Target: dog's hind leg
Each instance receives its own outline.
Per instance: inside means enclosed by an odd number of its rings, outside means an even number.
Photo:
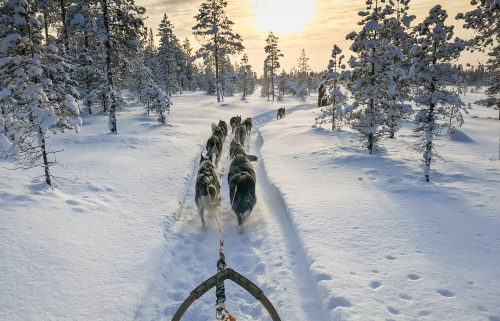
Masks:
[[[198,212],[201,220],[202,226],[202,228],[205,228],[204,211],[204,205],[202,204],[201,203],[198,207]]]

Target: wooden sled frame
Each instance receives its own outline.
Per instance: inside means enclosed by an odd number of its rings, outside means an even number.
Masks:
[[[240,286],[262,303],[267,310],[273,321],[282,321],[274,307],[260,288],[240,274],[232,269],[228,268],[208,279],[191,292],[187,299],[183,302],[176,312],[171,321],[180,321],[182,317],[191,304],[202,296],[217,284],[228,279],[234,282]]]

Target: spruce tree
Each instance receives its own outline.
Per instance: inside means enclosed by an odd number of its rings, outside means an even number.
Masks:
[[[98,20],[102,21],[97,32],[99,41],[104,44],[102,55],[104,60],[106,79],[106,93],[107,107],[109,110],[109,120],[108,125],[111,132],[117,134],[116,110],[119,104],[121,97],[120,93],[116,92],[124,71],[129,65],[127,59],[136,53],[139,40],[144,36],[145,30],[142,16],[145,12],[144,8],[135,5],[133,0],[99,0],[98,13]]]
[[[307,87],[307,83],[308,75],[310,68],[308,64],[308,62],[310,58],[306,56],[305,50],[304,48],[298,60],[297,58],[298,64],[299,77],[299,81],[298,83],[300,87]]]
[[[198,23],[193,27],[193,33],[202,46],[197,52],[197,57],[202,58],[208,63],[212,65],[215,72],[215,83],[217,94],[217,101],[221,102],[220,81],[221,71],[220,64],[225,57],[229,55],[233,55],[241,53],[244,49],[241,36],[233,33],[232,28],[233,22],[227,18],[225,11],[228,2],[222,0],[207,0],[200,5],[199,14],[195,16]]]
[[[335,44],[332,52],[331,59],[328,66],[328,71],[322,76],[325,78],[324,85],[324,90],[331,106],[323,109],[321,115],[317,117],[316,121],[319,125],[330,121],[332,124],[332,131],[340,127],[341,119],[338,119],[349,109],[345,108],[347,98],[341,89],[340,85],[343,80],[350,78],[350,72],[341,72],[347,67],[341,62],[345,55],[340,55],[343,51]]]
[[[158,36],[160,36],[160,43],[158,49],[158,61],[161,67],[159,71],[162,86],[165,90],[168,97],[179,87],[178,70],[178,65],[176,61],[176,47],[178,42],[173,32],[174,27],[168,19],[167,15],[165,13],[158,29]]]
[[[402,59],[402,52],[397,48],[391,45],[384,30],[384,19],[395,11],[389,5],[384,8],[378,6],[378,0],[374,3],[370,0],[366,0],[367,11],[360,11],[358,15],[365,17],[358,23],[364,27],[359,33],[353,32],[347,35],[346,39],[354,40],[351,50],[357,53],[357,58],[351,57],[349,64],[352,69],[350,81],[347,86],[355,100],[353,107],[361,109],[352,115],[355,119],[351,122],[352,128],[361,134],[361,139],[371,154],[378,143],[386,133],[387,129],[385,125],[387,119],[386,112],[395,101],[391,96],[396,94],[395,70]]]
[[[499,121],[500,119],[500,22],[500,1],[496,0],[471,0],[471,5],[476,6],[476,9],[466,13],[465,15],[461,13],[457,15],[456,19],[463,19],[466,23],[462,26],[466,29],[473,29],[475,33],[475,37],[466,42],[467,50],[473,52],[477,50],[484,52],[488,49],[492,48],[488,54],[491,58],[487,61],[487,66],[492,76],[492,85],[487,89],[486,93],[490,98],[486,106],[496,106],[499,112]]]
[[[421,109],[416,113],[414,134],[417,141],[412,149],[423,154],[424,170],[425,181],[430,181],[430,164],[441,157],[436,153],[434,141],[442,136],[442,129],[447,126],[447,115],[451,114],[452,109],[457,118],[464,104],[460,100],[457,93],[450,90],[448,85],[457,81],[459,69],[450,63],[459,57],[460,53],[465,49],[465,45],[460,41],[450,42],[453,35],[454,26],[446,26],[444,22],[448,16],[439,4],[429,11],[429,16],[421,23],[415,29],[418,34],[418,45],[412,48],[410,53],[413,63],[409,72],[410,79],[419,87],[414,100]]]
[[[253,75],[254,74],[251,68],[252,67],[249,63],[248,56],[245,52],[241,60],[241,64],[238,69],[238,76],[239,86],[242,93],[242,97],[241,100],[246,100],[246,96],[252,94],[255,89],[255,81]]]
[[[64,132],[68,130],[79,131],[82,121],[78,116],[80,111],[77,101],[79,93],[74,87],[75,83],[71,79],[71,67],[59,53],[58,49],[52,45],[43,45],[41,30],[43,20],[42,15],[35,17],[38,10],[36,3],[23,0],[17,0],[3,5],[7,6],[14,5],[16,9],[10,13],[14,19],[12,27],[12,33],[2,39],[2,49],[0,59],[0,70],[1,80],[0,105],[6,103],[10,108],[5,111],[3,107],[0,121],[4,126],[3,138],[7,138],[11,144],[10,149],[6,156],[13,157],[18,168],[30,168],[43,166],[45,181],[48,186],[52,187],[51,175],[49,168],[57,162],[49,160],[50,151],[47,145],[48,132]]]

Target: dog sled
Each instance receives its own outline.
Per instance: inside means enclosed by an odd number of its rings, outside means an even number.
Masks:
[[[221,248],[219,254],[220,259],[217,263],[218,273],[203,282],[190,293],[190,294],[181,305],[173,316],[172,321],[180,321],[182,317],[189,307],[194,302],[215,286],[216,288],[216,320],[233,321],[237,320],[234,316],[230,315],[226,308],[224,303],[226,300],[224,282],[226,280],[230,280],[237,284],[248,292],[262,304],[267,310],[273,321],[281,321],[281,320],[275,308],[259,287],[239,273],[230,268],[226,268],[225,257]]]

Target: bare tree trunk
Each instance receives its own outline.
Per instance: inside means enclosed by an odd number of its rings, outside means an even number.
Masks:
[[[64,42],[65,48],[67,53],[69,53],[69,41],[67,32],[66,21],[66,10],[64,2],[64,0],[60,0],[61,15],[62,25],[62,29],[61,31],[64,36]]]
[[[46,184],[51,188],[52,188],[50,172],[49,171],[49,166],[46,149],[46,144],[45,135],[40,129],[39,135],[41,135],[42,139],[42,143],[41,147],[42,151],[42,155],[44,163],[45,176]]]
[[[106,66],[107,86],[108,84],[107,93],[107,99],[109,111],[109,120],[108,125],[111,132],[117,134],[116,117],[116,109],[114,97],[114,92],[112,75],[111,64],[111,55],[110,30],[109,26],[108,5],[107,0],[103,0],[102,3],[103,9],[104,25],[106,32],[105,50],[106,52]]]
[[[48,21],[47,16],[46,9],[44,9],[44,14],[43,12],[44,17],[44,21],[45,37],[45,44],[47,45],[49,44],[49,40],[48,25]]]

